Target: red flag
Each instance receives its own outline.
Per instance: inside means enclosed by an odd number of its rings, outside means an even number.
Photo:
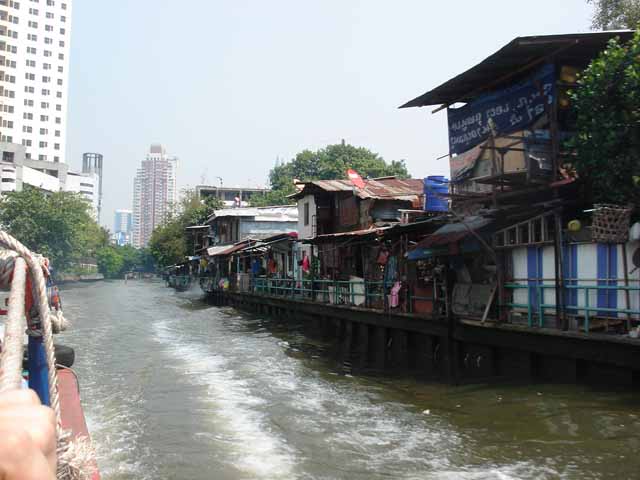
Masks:
[[[347,175],[349,179],[356,187],[360,189],[364,189],[365,185],[364,181],[360,175],[354,170],[350,168],[347,172]]]

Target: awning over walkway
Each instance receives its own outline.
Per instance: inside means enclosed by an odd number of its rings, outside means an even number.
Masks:
[[[407,257],[410,260],[416,260],[433,256],[447,254],[448,250],[446,247],[450,244],[458,242],[466,238],[467,236],[472,235],[471,231],[477,231],[491,224],[493,220],[478,216],[464,218],[464,223],[461,222],[448,224],[443,226],[417,244],[408,252]]]
[[[218,246],[208,247],[207,250],[207,255],[211,257],[215,256],[229,248],[229,245],[224,245],[222,246]]]

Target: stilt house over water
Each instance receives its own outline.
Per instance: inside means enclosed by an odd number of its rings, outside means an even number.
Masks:
[[[472,68],[405,104],[400,108],[437,106],[433,113],[446,109],[449,134],[449,157],[451,176],[450,199],[458,231],[473,232],[477,252],[465,251],[456,235],[450,229],[447,252],[435,251],[433,236],[427,237],[414,248],[408,258],[427,263],[440,256],[455,277],[451,298],[452,314],[464,319],[574,330],[607,332],[625,335],[633,330],[640,318],[640,243],[640,226],[630,229],[631,208],[626,205],[604,206],[585,204],[578,194],[578,181],[571,166],[572,152],[565,148],[565,141],[573,135],[574,123],[569,90],[576,87],[578,74],[605,48],[610,39],[630,40],[633,31],[518,37]],[[485,219],[473,227],[465,218]],[[448,224],[436,236],[451,228]]]

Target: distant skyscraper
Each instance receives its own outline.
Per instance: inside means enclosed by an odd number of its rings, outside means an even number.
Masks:
[[[96,175],[98,180],[97,196],[97,220],[99,224],[101,215],[103,192],[102,188],[103,182],[103,155],[98,153],[83,153],[83,160],[82,173],[85,174]]]
[[[1,129],[0,142],[23,144],[26,148],[25,157],[27,160],[65,163],[69,57],[72,0],[22,1],[5,0],[0,2],[0,41],[1,59],[0,92],[2,107],[0,111]],[[45,164],[33,168],[58,170]]]
[[[114,239],[118,245],[126,245],[132,243],[133,219],[133,212],[130,210],[119,209],[115,211],[114,224]]]
[[[133,245],[139,248],[147,245],[153,230],[167,218],[171,207],[177,203],[177,186],[176,179],[178,158],[174,156],[167,155],[165,149],[160,144],[153,144],[137,172],[134,182],[133,209]]]

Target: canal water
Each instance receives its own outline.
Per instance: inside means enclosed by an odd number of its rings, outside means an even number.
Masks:
[[[325,354],[327,346],[305,337],[297,327],[202,303],[199,291],[177,293],[158,282],[122,281],[68,286],[63,289],[65,312],[75,325],[57,340],[76,349],[76,367],[81,383],[81,392],[103,479],[207,479],[562,479],[640,478],[640,400],[632,394],[569,386],[475,386],[453,387],[394,379],[350,376]]]

